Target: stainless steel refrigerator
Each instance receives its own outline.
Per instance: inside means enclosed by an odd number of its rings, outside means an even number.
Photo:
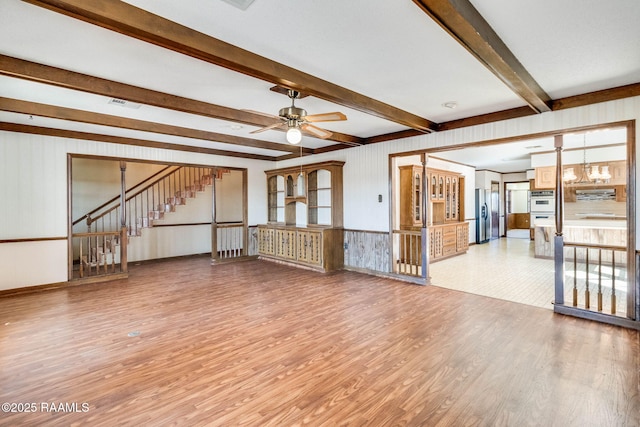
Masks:
[[[475,189],[475,214],[476,236],[476,244],[479,244],[488,242],[490,238],[490,210],[488,204],[490,202],[491,192],[492,191],[478,188],[479,189]]]

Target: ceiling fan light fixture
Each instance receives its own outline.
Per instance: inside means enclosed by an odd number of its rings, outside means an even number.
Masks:
[[[286,133],[286,138],[289,143],[295,145],[300,143],[302,139],[302,133],[299,126],[296,124],[294,125],[289,127]]]

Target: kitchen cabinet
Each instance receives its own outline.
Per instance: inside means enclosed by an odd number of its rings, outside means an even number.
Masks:
[[[556,185],[556,166],[548,166],[546,167],[539,167],[535,168],[535,189],[555,189]]]
[[[563,171],[572,168],[578,182],[582,177],[587,175],[590,166],[597,166],[601,173],[604,167],[607,168],[611,177],[607,180],[603,180],[584,183],[568,182],[564,184],[567,189],[574,187],[607,186],[625,186],[627,183],[627,168],[625,159],[620,161],[598,162],[593,162],[589,163],[586,172],[583,164],[569,164],[563,165]],[[555,182],[556,178],[555,174],[556,166],[547,166],[545,167],[539,167],[535,168],[535,189],[555,189]],[[569,197],[567,201],[570,201],[572,196]]]
[[[622,160],[623,161],[608,162],[609,170],[611,177],[608,184],[625,186],[627,183],[627,172],[626,161]]]

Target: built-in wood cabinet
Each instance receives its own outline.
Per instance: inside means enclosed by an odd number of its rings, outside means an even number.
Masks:
[[[469,225],[466,221],[455,224],[447,224],[430,226],[428,229],[429,241],[429,253],[431,261],[435,261],[464,253],[469,250]]]
[[[401,228],[412,227],[422,227],[422,205],[423,201],[422,190],[422,166],[402,166],[400,169],[400,224]]]
[[[428,225],[435,224],[441,224],[449,222],[459,222],[461,217],[461,175],[454,172],[431,169],[426,169],[427,199],[428,207],[427,211]],[[400,167],[400,229],[410,229],[422,226],[422,217],[423,213],[422,202],[422,166],[410,165]]]
[[[429,256],[431,261],[441,259],[466,252],[469,246],[469,224],[460,220],[463,216],[463,197],[464,179],[462,175],[458,173],[430,168],[426,169],[425,180],[425,189],[422,185],[422,166],[415,165],[399,166],[400,184],[400,229],[405,230],[416,230],[422,227],[423,204],[423,191],[427,191],[427,224],[429,240]],[[419,260],[420,238],[418,237],[415,245],[401,245],[400,260]]]
[[[344,255],[343,242],[344,238],[343,229],[331,228],[322,228],[314,229],[265,224],[258,226],[258,250],[261,258],[271,260],[300,265],[323,272],[341,269],[344,264]]]
[[[325,162],[267,171],[268,211],[268,224],[258,225],[258,253],[263,258],[302,265],[321,271],[328,271],[342,268],[344,262],[343,233],[343,209],[342,170],[344,162],[336,161]]]

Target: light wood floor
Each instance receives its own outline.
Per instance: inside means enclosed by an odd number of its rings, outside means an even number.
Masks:
[[[351,272],[321,274],[261,261],[252,261],[211,267],[207,258],[192,258],[132,267],[129,280],[0,298],[0,402],[36,403],[36,413],[0,413],[0,425],[270,426],[309,425],[385,426],[389,425],[434,426],[640,426],[639,332],[558,315],[548,310],[432,286],[418,286]],[[41,403],[76,403],[80,412],[42,412]],[[88,411],[82,412],[82,403],[88,403]]]

